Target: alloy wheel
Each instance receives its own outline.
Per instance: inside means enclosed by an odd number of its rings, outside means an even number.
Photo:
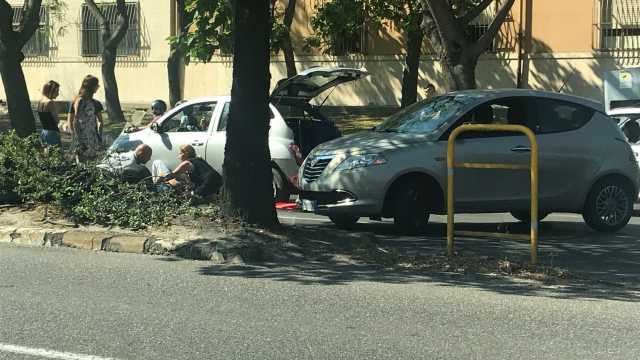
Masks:
[[[621,188],[615,185],[610,185],[603,188],[598,194],[596,198],[596,213],[601,220],[608,225],[616,225],[626,217],[628,209],[628,204],[629,200],[625,191]]]

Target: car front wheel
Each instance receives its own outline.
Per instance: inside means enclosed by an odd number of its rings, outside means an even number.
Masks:
[[[605,179],[595,184],[587,197],[583,212],[583,217],[587,225],[598,231],[605,232],[614,232],[625,226],[629,221],[633,211],[634,192],[631,186],[622,181],[615,179]]]

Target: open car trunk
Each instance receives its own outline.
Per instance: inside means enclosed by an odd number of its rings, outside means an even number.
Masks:
[[[330,94],[325,97],[319,106],[310,105],[311,100],[327,90],[343,83],[357,80],[368,75],[367,70],[350,68],[325,68],[315,67],[306,70],[288,79],[281,80],[271,94],[271,101],[279,111],[287,124],[294,133],[294,141],[299,148],[303,159],[307,156],[311,150],[321,143],[340,137],[341,133],[334,123],[321,113],[322,104],[326,101]]]

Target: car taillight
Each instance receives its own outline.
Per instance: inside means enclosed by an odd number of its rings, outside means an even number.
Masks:
[[[290,143],[288,148],[289,148],[290,153],[293,155],[298,165],[301,165],[303,161],[303,159],[299,146],[294,143]]]

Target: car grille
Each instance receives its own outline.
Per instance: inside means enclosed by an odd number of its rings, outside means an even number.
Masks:
[[[303,176],[304,180],[308,182],[312,182],[316,180],[321,174],[332,159],[333,158],[310,158],[305,164],[303,172]]]

